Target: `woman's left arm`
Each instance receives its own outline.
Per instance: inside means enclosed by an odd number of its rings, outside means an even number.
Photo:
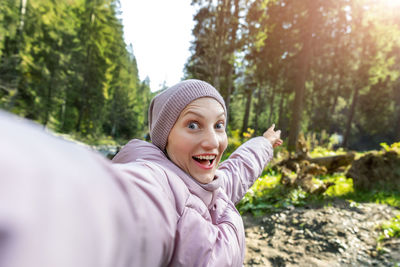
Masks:
[[[274,124],[261,136],[253,138],[241,145],[236,151],[231,154],[231,156],[220,165],[217,175],[223,180],[223,187],[228,196],[235,204],[241,200],[247,191],[261,174],[266,165],[269,163],[273,156],[273,148],[282,144],[282,140],[280,138],[280,131],[274,131]]]

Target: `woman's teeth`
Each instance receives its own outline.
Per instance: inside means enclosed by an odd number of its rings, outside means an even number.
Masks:
[[[210,165],[211,165],[213,161],[216,157],[215,155],[208,155],[204,156],[203,155],[199,156],[193,156],[193,160],[194,159],[202,164],[207,165],[205,164]]]
[[[213,160],[215,157],[215,155],[208,155],[206,156],[195,156],[195,158],[202,160]]]

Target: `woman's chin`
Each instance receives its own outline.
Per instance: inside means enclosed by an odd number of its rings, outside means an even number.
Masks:
[[[202,184],[207,184],[213,181],[214,177],[214,173],[205,175],[201,175],[197,174],[191,176],[195,179],[195,180]]]

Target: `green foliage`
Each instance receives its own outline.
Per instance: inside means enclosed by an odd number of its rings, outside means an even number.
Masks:
[[[335,183],[330,188],[321,195],[313,195],[306,192],[299,188],[289,188],[280,184],[281,174],[272,169],[266,169],[261,176],[248,191],[242,201],[238,203],[237,208],[242,213],[250,212],[255,215],[261,215],[270,212],[274,212],[292,206],[319,205],[327,205],[339,198],[352,203],[356,203],[365,202],[387,204],[396,207],[400,207],[400,192],[395,191],[371,190],[373,191],[358,190],[354,190],[352,179],[345,176],[344,173],[338,173],[327,175],[322,175],[314,178],[316,183],[329,182]],[[397,148],[398,144],[395,144],[389,147]],[[321,147],[317,150],[323,150]]]
[[[396,207],[400,207],[400,192],[392,191],[375,191],[377,190],[368,191],[356,190],[358,191],[347,193],[349,194],[342,195],[341,198],[357,202],[363,202],[376,203],[385,204]]]
[[[116,0],[106,0],[92,1],[88,0],[54,1],[37,0],[33,1],[19,1],[7,0],[0,3],[0,107],[30,119],[35,120],[56,131],[67,133],[71,132],[89,141],[106,136],[128,139],[134,137],[142,137],[146,129],[146,112],[150,97],[150,89],[148,84],[139,82],[136,60],[131,47],[127,47],[124,41],[122,24],[117,16],[120,11]]]
[[[253,136],[254,132],[254,130],[250,128],[248,128],[246,132],[241,135],[241,133],[239,129],[233,130],[229,130],[229,128],[227,133],[228,137],[228,146],[223,156],[222,160],[224,160],[228,158],[241,144],[248,140]]]
[[[392,151],[396,151],[394,152],[400,153],[400,142],[396,142],[398,143],[394,143],[390,145],[387,145],[387,143],[380,143],[381,147],[387,152]]]
[[[324,177],[319,177],[321,180],[334,183],[334,185],[329,188],[328,189],[324,194],[328,197],[344,197],[347,195],[354,193],[353,182],[352,178],[348,178],[342,173],[337,173],[339,174],[327,175]]]
[[[386,222],[383,223],[380,227],[382,231],[382,233],[379,238],[379,241],[381,241],[385,239],[394,238],[400,238],[400,215],[397,215],[390,220]]]
[[[243,199],[237,205],[238,210],[242,213],[250,212],[254,215],[261,215],[267,212],[271,212],[291,206],[302,206],[311,201],[317,201],[317,198],[308,194],[300,188],[290,189],[280,184],[281,174],[269,168],[254,184],[248,191]]]
[[[303,191],[301,188],[287,188],[279,183],[281,175],[272,171],[268,171],[265,175],[261,176],[249,190],[241,202],[236,206],[241,213],[250,212],[256,215],[261,215],[269,212],[273,212],[291,206],[317,205],[321,204],[328,205],[337,198],[343,199],[350,202],[365,202],[385,204],[400,208],[400,192],[384,191],[355,191],[353,187],[353,182],[351,178],[347,178],[342,174],[327,175],[324,177],[318,177],[322,181],[330,181],[336,183],[321,195],[312,195]]]
[[[228,156],[239,147],[242,143],[242,138],[241,138],[239,129],[234,130],[228,131],[228,146],[225,152],[226,157],[230,157]]]

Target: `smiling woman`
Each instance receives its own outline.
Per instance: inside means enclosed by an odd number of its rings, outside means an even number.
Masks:
[[[172,86],[155,97],[150,104],[149,115],[150,136],[153,144],[137,140],[133,140],[120,151],[113,160],[115,163],[144,164],[150,170],[139,175],[135,180],[145,181],[146,188],[154,187],[159,189],[146,191],[165,218],[164,227],[159,229],[159,238],[156,242],[162,242],[164,250],[157,253],[166,257],[160,259],[160,266],[242,266],[245,248],[243,223],[239,214],[235,207],[235,203],[242,199],[247,190],[260,175],[265,166],[273,156],[273,147],[281,144],[280,131],[274,131],[273,127],[267,130],[263,136],[251,139],[236,150],[229,158],[219,165],[220,159],[228,143],[225,127],[227,115],[224,100],[215,88],[206,82],[195,80],[187,80]],[[151,217],[159,215],[151,213]]]

